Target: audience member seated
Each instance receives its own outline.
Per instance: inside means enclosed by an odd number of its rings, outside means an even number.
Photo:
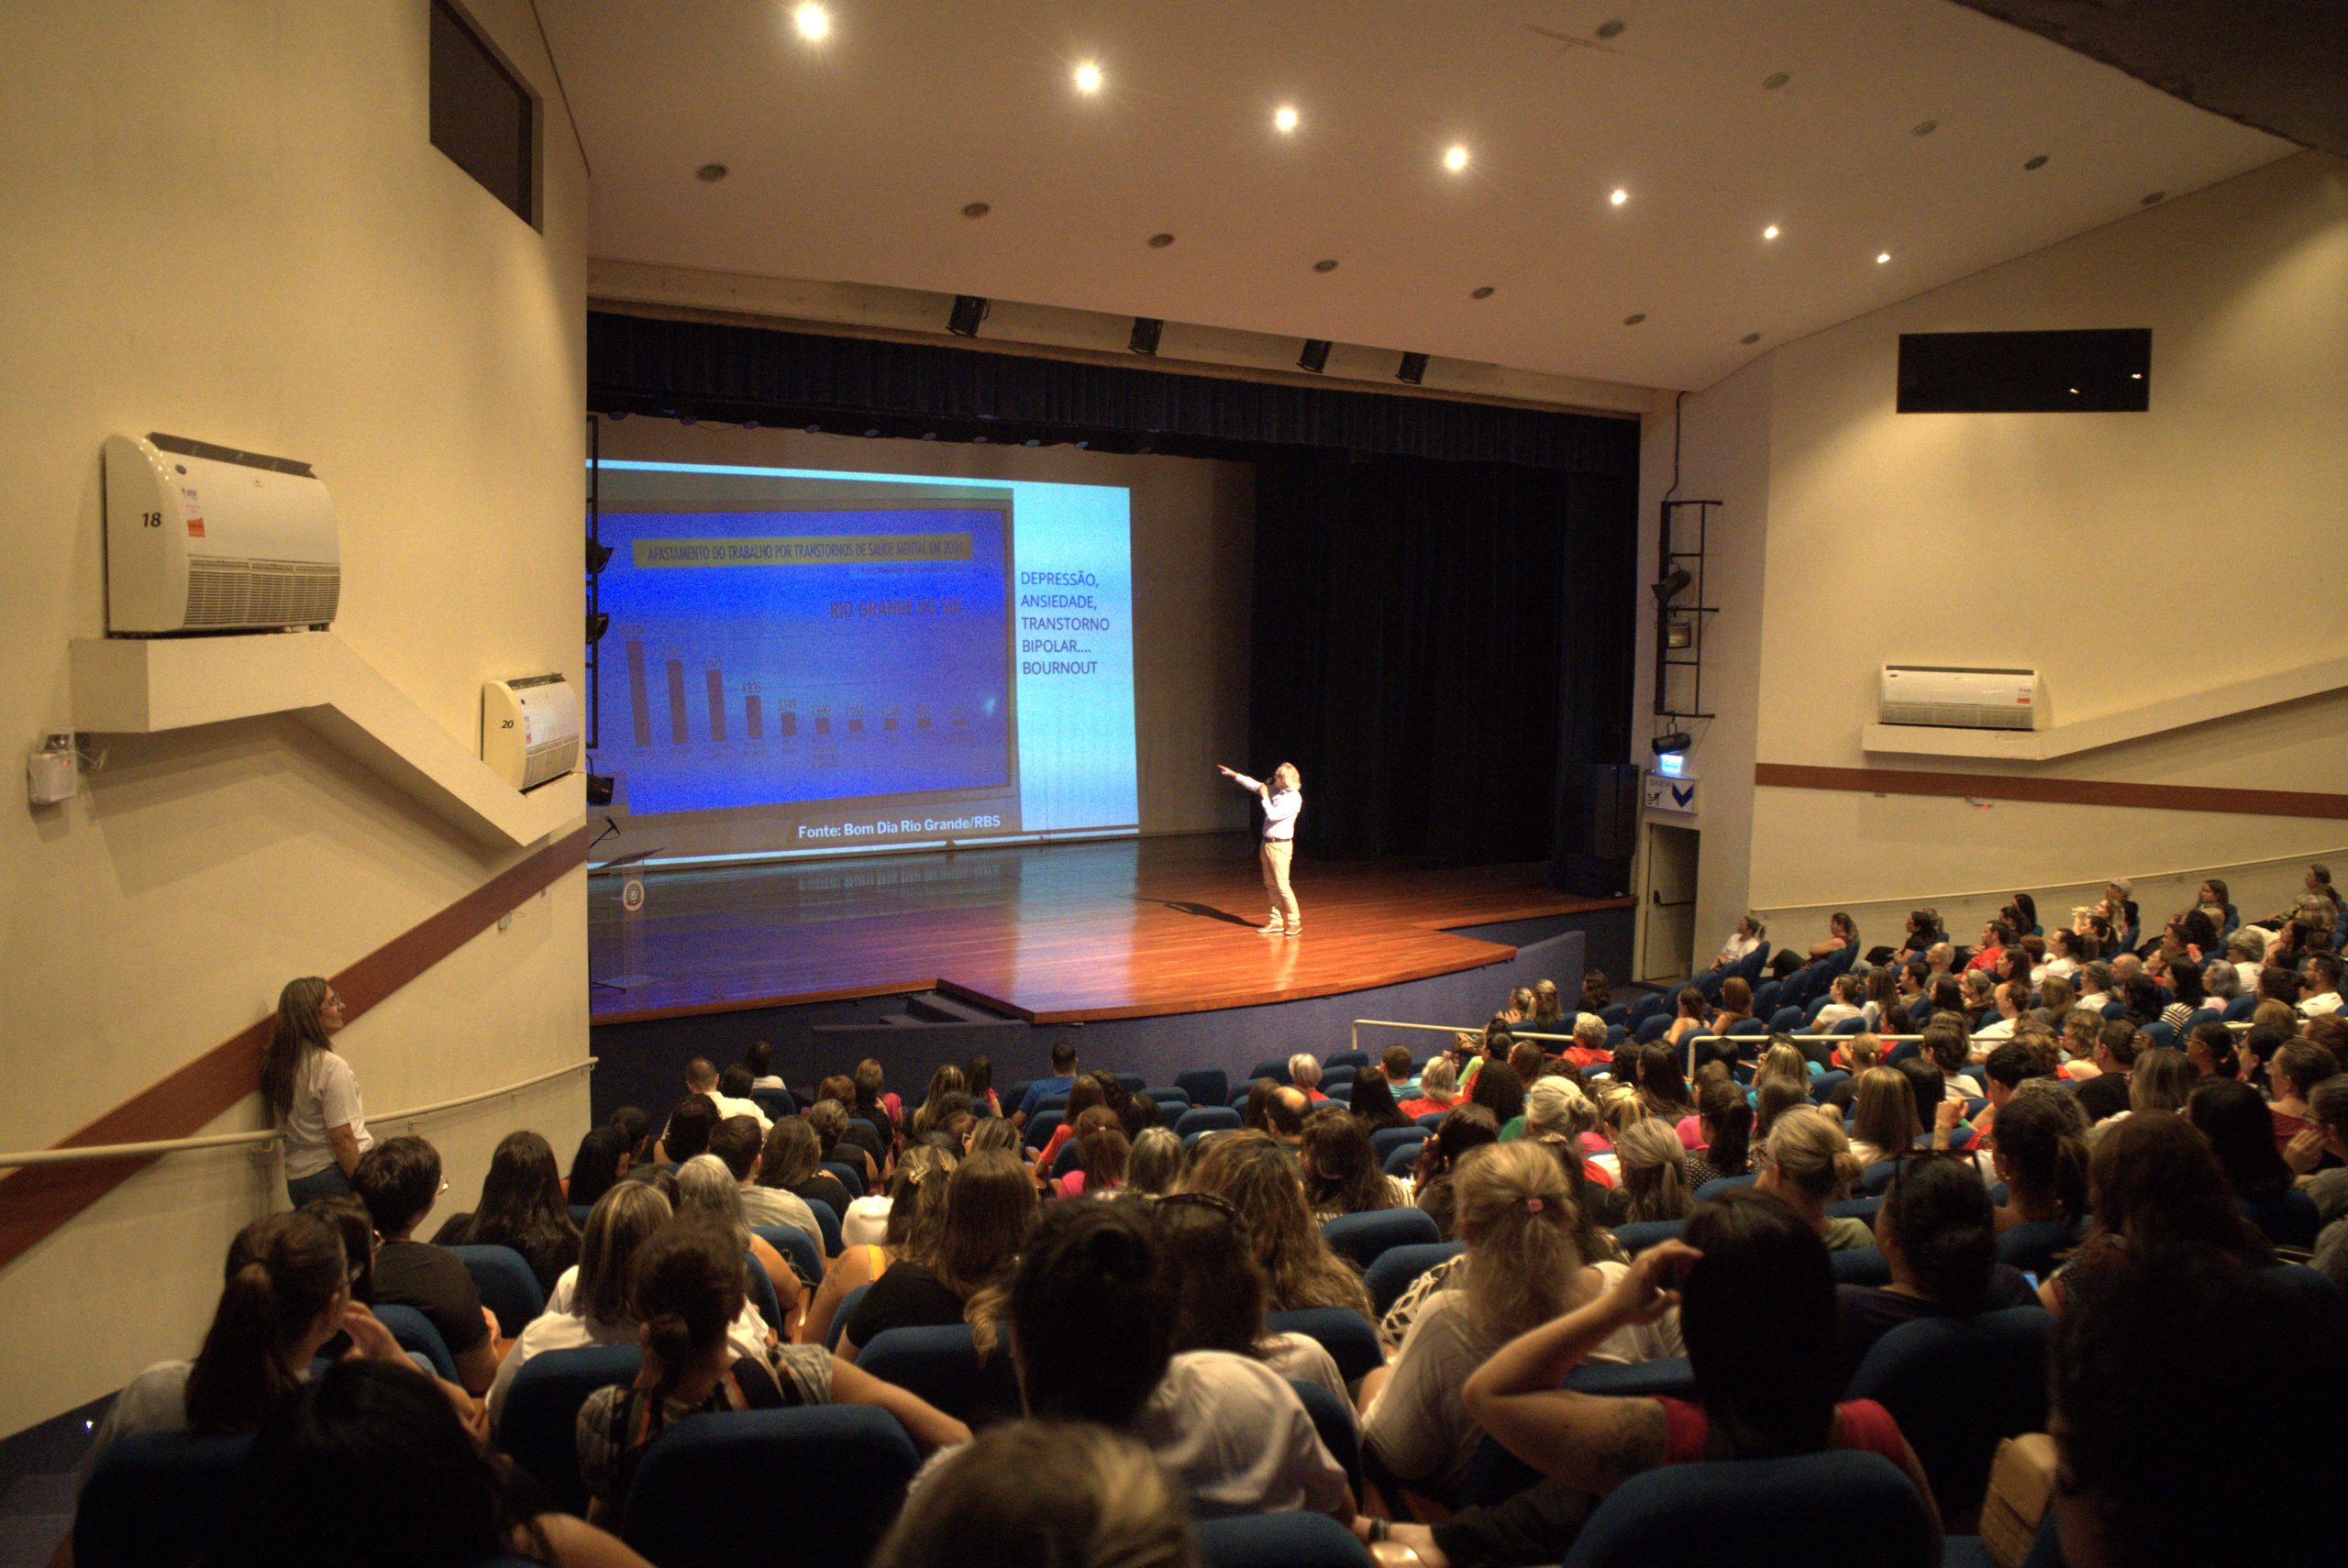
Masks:
[[[714,1154],[702,1154],[687,1162],[676,1172],[677,1192],[674,1203],[680,1214],[694,1217],[731,1231],[752,1263],[767,1275],[781,1314],[781,1320],[769,1326],[783,1338],[790,1339],[803,1312],[808,1284],[778,1249],[750,1230],[742,1205],[740,1186],[725,1165]]]
[[[1740,919],[1731,936],[1715,956],[1711,967],[1715,970],[1722,970],[1740,962],[1755,951],[1766,934],[1766,925],[1756,915],[1748,912]]]
[[[579,1262],[581,1232],[571,1218],[550,1144],[536,1132],[516,1132],[503,1139],[493,1154],[476,1209],[451,1216],[432,1237],[434,1246],[503,1245],[521,1253],[537,1279],[542,1295],[550,1292],[560,1275]]]
[[[1433,1217],[1444,1240],[1455,1239],[1452,1173],[1461,1157],[1473,1148],[1497,1140],[1499,1124],[1483,1107],[1467,1104],[1455,1106],[1422,1144],[1413,1174],[1413,1203]]]
[[[1063,1198],[1087,1195],[1111,1197],[1124,1187],[1132,1143],[1113,1113],[1104,1107],[1087,1112],[1078,1136],[1079,1168],[1054,1181],[1055,1195]]]
[[[1913,1452],[1888,1413],[1873,1401],[1836,1402],[1834,1290],[1828,1257],[1810,1225],[1767,1194],[1740,1189],[1692,1214],[1685,1240],[1646,1249],[1603,1294],[1505,1345],[1467,1381],[1466,1408],[1481,1428],[1546,1479],[1495,1507],[1466,1509],[1434,1529],[1398,1524],[1390,1532],[1428,1565],[1556,1562],[1565,1555],[1598,1499],[1632,1476],[1662,1465],[1850,1450],[1876,1452],[1899,1467],[1938,1524],[1932,1492]],[[1699,1391],[1699,1400],[1581,1394],[1564,1385],[1589,1351],[1625,1328],[1654,1323],[1675,1305]]]
[[[1692,1202],[1692,1191],[1686,1180],[1684,1162],[1688,1153],[1671,1123],[1661,1117],[1642,1117],[1615,1137],[1614,1148],[1622,1189],[1626,1196],[1624,1217],[1631,1223],[1684,1219]]]
[[[2348,1460],[2348,1424],[2338,1418],[2348,1398],[2348,1326],[2339,1295],[2291,1287],[2268,1271],[2210,1252],[2162,1250],[2137,1256],[2133,1245],[2092,1290],[2082,1290],[2054,1344],[2051,1423],[2060,1463],[2052,1502],[2064,1562],[2071,1568],[2199,1568],[2210,1563],[2316,1563],[2340,1560],[2339,1508],[2320,1477],[2337,1476]],[[2188,1481],[2151,1455],[2273,1454],[2309,1484],[2277,1485],[2272,1465],[2206,1465]]]
[[[1756,1156],[1757,1187],[1782,1199],[1833,1250],[1873,1247],[1876,1242],[1866,1221],[1850,1217],[1827,1217],[1825,1205],[1845,1198],[1863,1171],[1838,1121],[1816,1108],[1801,1107],[1788,1111],[1776,1121]]]
[[[849,1319],[839,1346],[841,1355],[852,1363],[861,1348],[890,1329],[969,1323],[983,1343],[992,1341],[991,1320],[1001,1314],[1001,1293],[1036,1218],[1037,1199],[1033,1181],[1014,1156],[987,1150],[960,1162],[946,1180],[938,1231],[927,1254],[905,1257],[879,1276]]]
[[[1885,1288],[1846,1284],[1837,1286],[1837,1361],[1840,1377],[1846,1383],[1877,1340],[1905,1322],[1926,1317],[1967,1318],[1978,1312],[2036,1304],[2036,1295],[2018,1270],[1997,1262],[1995,1222],[1989,1195],[1969,1163],[1931,1154],[1902,1157],[1872,1229],[1893,1281]]]
[[[1849,1135],[1852,1153],[1862,1169],[1913,1147],[1924,1128],[1918,1115],[1917,1098],[1905,1076],[1894,1069],[1877,1066],[1856,1076]]]
[[[1286,1380],[1318,1384],[1350,1408],[1351,1397],[1333,1356],[1320,1342],[1301,1332],[1271,1332],[1265,1320],[1268,1284],[1253,1253],[1244,1223],[1234,1206],[1207,1193],[1172,1195],[1152,1208],[1157,1231],[1165,1246],[1179,1301],[1172,1351],[1218,1351],[1262,1361]]]
[[[1078,1052],[1073,1041],[1064,1038],[1053,1043],[1050,1054],[1050,1073],[1031,1082],[1013,1119],[1015,1124],[1023,1127],[1038,1113],[1042,1100],[1053,1095],[1071,1092],[1078,1069]]]
[[[487,1392],[504,1348],[496,1338],[496,1328],[464,1263],[445,1248],[414,1241],[414,1232],[428,1215],[442,1188],[440,1158],[431,1144],[419,1137],[403,1136],[378,1143],[360,1161],[353,1183],[381,1240],[373,1268],[374,1303],[415,1307],[433,1324],[454,1360],[464,1389],[476,1397]]]
[[[868,1242],[845,1242],[840,1255],[831,1262],[802,1324],[800,1337],[803,1342],[827,1343],[837,1309],[856,1288],[877,1282],[905,1260],[925,1260],[934,1254],[943,1225],[946,1188],[958,1162],[935,1147],[916,1147],[899,1165],[883,1200],[882,1229],[877,1240]]]
[[[1271,1137],[1242,1130],[1202,1140],[1182,1185],[1183,1191],[1209,1193],[1232,1204],[1241,1216],[1254,1255],[1268,1278],[1271,1311],[1325,1307],[1355,1310],[1374,1323],[1370,1302],[1358,1275],[1327,1245],[1309,1210],[1297,1167]]]
[[[2090,1128],[2089,1140],[2091,1147],[2132,1114],[2149,1110],[2183,1111],[2197,1083],[2200,1081],[2184,1053],[2165,1047],[2140,1052],[2128,1076],[2129,1108]]]
[[[1851,1019],[1866,1017],[1866,980],[1858,975],[1847,973],[1834,979],[1829,1002],[1809,1021],[1811,1031],[1822,1032],[1830,1032],[1836,1025]]]
[[[1366,1070],[1357,1075],[1348,1095],[1348,1109],[1368,1132],[1408,1126],[1411,1120],[1400,1110],[1391,1086],[1381,1071]]]
[[[671,1424],[697,1412],[771,1408],[837,1402],[873,1405],[894,1416],[923,1452],[969,1439],[968,1428],[903,1389],[872,1377],[818,1345],[775,1343],[749,1355],[738,1351],[730,1330],[744,1308],[744,1276],[738,1239],[723,1225],[680,1214],[642,1244],[633,1266],[629,1302],[644,1347],[643,1369],[632,1385],[598,1389],[582,1406],[576,1423],[581,1474],[591,1498],[590,1519],[614,1523],[641,1455]]]
[[[1344,1472],[1324,1448],[1301,1399],[1278,1371],[1253,1357],[1216,1350],[1172,1351],[1180,1295],[1150,1206],[1082,1198],[1053,1207],[1039,1221],[1018,1265],[1009,1301],[1013,1358],[1027,1414],[1037,1419],[1091,1422],[1131,1434],[1149,1449],[1200,1518],[1309,1508],[1351,1523],[1356,1505]],[[1244,1132],[1205,1141],[1209,1148],[1251,1139]]]
[[[2186,1109],[2187,1119],[2208,1143],[2236,1199],[2271,1238],[2279,1240],[2272,1227],[2281,1220],[2276,1210],[2295,1185],[2293,1174],[2283,1158],[2274,1136],[2275,1120],[2255,1090],[2234,1081],[2206,1081],[2193,1090]],[[2302,1236],[2287,1244],[2310,1246],[2314,1236]]]
[[[1830,916],[1827,937],[1811,944],[1808,950],[1810,960],[1815,961],[1837,957],[1846,948],[1855,944],[1859,939],[1855,922],[1847,913],[1837,911]]]
[[[2139,1044],[2135,1026],[2123,1020],[2113,1020],[2102,1024],[2092,1060],[2099,1073],[2077,1090],[2078,1102],[2092,1121],[2101,1121],[2129,1110],[2131,1076]]]
[[[1196,1568],[1188,1507],[1174,1481],[1140,1442],[1102,1427],[1080,1422],[1022,1421],[995,1428],[941,1458],[916,1488],[872,1562],[877,1568]]]
[[[2008,1188],[2007,1203],[1995,1210],[1994,1224],[1999,1233],[2023,1223],[2057,1222],[2077,1227],[2088,1218],[2089,1150],[2087,1141],[2088,1124],[2076,1097],[2048,1079],[2032,1079],[2017,1090],[2001,1108],[1988,1145],[1993,1176]]]
[[[1305,1118],[1297,1165],[1313,1221],[1320,1224],[1340,1215],[1410,1206],[1409,1184],[1383,1174],[1367,1127],[1360,1119],[1341,1109],[1326,1106]]]
[[[810,1203],[824,1202],[837,1219],[846,1215],[850,1202],[846,1187],[836,1176],[820,1168],[821,1143],[810,1117],[786,1117],[776,1121],[759,1150],[757,1162],[757,1185],[759,1188],[793,1198],[806,1213],[808,1225],[816,1225]],[[768,1211],[768,1200],[752,1198],[746,1193],[745,1212],[755,1214]]]
[[[1187,1157],[1180,1140],[1169,1127],[1147,1128],[1133,1142],[1127,1157],[1125,1180],[1122,1190],[1129,1195],[1151,1198],[1161,1198],[1173,1191],[1179,1184]]]
[[[1471,1102],[1490,1111],[1503,1139],[1521,1134],[1526,1083],[1518,1071],[1502,1060],[1488,1060],[1473,1084],[1469,1096]]]
[[[851,1115],[870,1122],[885,1135],[892,1136],[904,1125],[900,1097],[886,1088],[884,1067],[877,1059],[866,1058],[858,1064],[852,1075],[852,1101],[849,1106]]]
[[[1690,1194],[1711,1180],[1746,1176],[1752,1172],[1750,1147],[1755,1118],[1752,1103],[1726,1075],[1701,1085],[1698,1092],[1697,1132],[1700,1151],[1687,1154],[1682,1161],[1682,1179]]]
[[[1055,1128],[1037,1153],[1036,1163],[1039,1172],[1047,1173],[1052,1169],[1061,1149],[1075,1139],[1080,1120],[1090,1110],[1107,1108],[1107,1100],[1102,1080],[1109,1075],[1093,1074],[1079,1077],[1072,1081],[1059,1125]]]
[[[2268,1071],[2273,1133],[2278,1151],[2287,1147],[2292,1138],[2310,1129],[2308,1098],[2314,1088],[2341,1071],[2339,1063],[2330,1051],[2308,1039],[2294,1039],[2280,1046],[2270,1062]]]
[[[1465,1381],[1500,1345],[1603,1291],[1628,1265],[1587,1259],[1577,1238],[1578,1219],[1566,1177],[1556,1159],[1533,1143],[1489,1145],[1469,1154],[1458,1174],[1458,1220],[1467,1260],[1446,1273],[1449,1286],[1423,1298],[1391,1366],[1365,1376],[1360,1392],[1365,1452],[1404,1486],[1447,1507],[1455,1504],[1482,1434],[1462,1402]],[[1668,1313],[1655,1324],[1627,1325],[1589,1352],[1591,1359],[1623,1364],[1678,1353],[1676,1323]]]
[[[934,1069],[921,1104],[914,1110],[908,1127],[908,1137],[918,1140],[942,1129],[942,1124],[948,1113],[957,1109],[967,1116],[972,1111],[963,1068],[947,1063]],[[958,1106],[950,1103],[958,1098]]]
[[[1657,1043],[1675,1051],[1689,1034],[1712,1030],[1708,1015],[1711,1010],[1704,994],[1694,986],[1681,988],[1675,997],[1675,1016]]]
[[[1640,1049],[1637,1059],[1637,1087],[1645,1115],[1662,1118],[1676,1129],[1679,1121],[1694,1113],[1695,1109],[1688,1080],[1681,1068],[1679,1055],[1658,1043]]]
[[[2099,1275],[2116,1272],[2124,1253],[2179,1253],[2203,1260],[2229,1259],[2244,1266],[2260,1267],[2273,1261],[2272,1246],[2243,1213],[2207,1141],[2181,1114],[2160,1110],[2132,1115],[2095,1146],[2090,1164],[2090,1197],[2096,1223],[2078,1252],[2040,1286],[2041,1302],[2060,1316],[2074,1292],[2094,1287]]]
[[[690,1093],[673,1108],[655,1149],[657,1162],[674,1167],[707,1151],[709,1136],[721,1118],[712,1096]]]
[[[1316,1107],[1327,1103],[1329,1097],[1320,1088],[1323,1074],[1320,1061],[1309,1053],[1296,1053],[1290,1057],[1288,1063],[1290,1085],[1304,1093],[1311,1104]]]
[[[717,1119],[737,1115],[750,1116],[763,1132],[770,1123],[764,1110],[747,1096],[749,1087],[748,1072],[736,1067],[726,1071],[737,1077],[733,1087],[742,1092],[738,1094],[728,1092],[721,1082],[721,1074],[706,1058],[696,1057],[687,1064],[684,1082],[688,1095],[703,1097],[711,1102]],[[666,1157],[671,1163],[682,1164],[682,1158],[671,1152]],[[668,1143],[668,1134],[663,1132],[663,1144]]]
[[[618,1127],[608,1125],[593,1129],[582,1136],[563,1187],[567,1207],[590,1208],[626,1176],[633,1161],[627,1135]]]
[[[1616,1175],[1588,1158],[1589,1143],[1600,1126],[1599,1109],[1572,1074],[1553,1074],[1538,1079],[1528,1091],[1523,1124],[1523,1139],[1534,1142],[1554,1139],[1572,1153],[1572,1163],[1583,1180],[1609,1189],[1616,1184]]]
[[[851,1124],[844,1099],[826,1093],[812,1106],[804,1117],[818,1140],[819,1163],[833,1162],[847,1165],[861,1177],[869,1192],[878,1188],[882,1179],[880,1173],[887,1167],[886,1150],[869,1147],[876,1141],[866,1123]],[[848,1214],[848,1193],[837,1176],[824,1173],[839,1189],[843,1201],[837,1212],[845,1224]]]
[[[2342,999],[2340,990],[2342,970],[2342,960],[2336,953],[2320,952],[2309,955],[2301,966],[2302,998],[2298,1006],[2301,1016],[2310,1019],[2337,1012],[2342,1009]]]
[[[1411,1052],[1408,1046],[1396,1043],[1384,1048],[1377,1066],[1379,1074],[1399,1099],[1414,1077]],[[1554,999],[1556,993],[1554,984],[1550,984],[1549,995]]]

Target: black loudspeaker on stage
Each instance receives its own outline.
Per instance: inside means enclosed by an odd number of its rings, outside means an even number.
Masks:
[[[1578,808],[1568,819],[1568,833],[1563,834],[1556,880],[1563,890],[1587,897],[1618,897],[1627,893],[1639,819],[1642,777],[1637,764],[1589,765],[1581,769]]]

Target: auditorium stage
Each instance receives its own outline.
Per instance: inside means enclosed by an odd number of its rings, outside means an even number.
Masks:
[[[1126,839],[648,872],[640,910],[624,910],[618,874],[596,875],[590,883],[590,976],[627,979],[626,989],[593,989],[592,1017],[598,1026],[936,990],[1034,1024],[1078,1023],[1254,1007],[1386,988],[1506,962],[1513,946],[1450,930],[1629,910],[1631,900],[1575,898],[1546,888],[1533,867],[1429,869],[1403,863],[1322,862],[1301,851],[1294,874],[1305,930],[1294,939],[1256,934],[1268,911],[1251,838],[1235,834]]]

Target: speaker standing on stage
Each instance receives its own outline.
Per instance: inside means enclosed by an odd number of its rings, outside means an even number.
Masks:
[[[1272,900],[1271,919],[1258,933],[1265,935],[1297,935],[1301,931],[1301,914],[1289,880],[1296,822],[1301,807],[1301,777],[1292,764],[1282,763],[1275,769],[1269,785],[1220,765],[1217,771],[1258,796],[1264,815],[1259,857],[1264,884]]]

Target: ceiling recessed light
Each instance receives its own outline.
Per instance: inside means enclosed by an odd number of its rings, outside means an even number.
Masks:
[[[1471,291],[1471,299],[1481,300],[1490,297],[1496,291],[1493,285],[1481,285]]]
[[[1335,259],[1324,259],[1312,263],[1312,270],[1319,273],[1328,273],[1336,270],[1339,264]]]
[[[1911,128],[1911,135],[1918,138],[1927,137],[1932,134],[1938,128],[1936,120],[1927,119],[1919,123]]]
[[[725,179],[729,171],[726,165],[712,161],[702,166],[696,171],[696,178],[703,182],[716,182]]]
[[[793,25],[801,37],[809,42],[818,42],[826,38],[831,30],[831,20],[825,7],[813,0],[804,0],[792,10]]]
[[[1073,73],[1074,84],[1080,92],[1089,94],[1097,93],[1103,84],[1103,75],[1096,61],[1087,61],[1077,65]]]
[[[1778,226],[1772,224],[1766,226],[1762,232],[1762,237],[1765,241],[1772,241],[1779,237],[1780,231]]]
[[[2067,389],[2070,394],[2075,396],[2079,395],[2079,390],[2076,387],[2072,387]]]
[[[1455,173],[1462,172],[1468,166],[1469,160],[1469,151],[1463,144],[1453,144],[1443,155],[1443,165],[1448,171]]]
[[[1889,251],[1879,252],[1876,259],[1876,264],[1880,265],[1889,264],[1891,258]]]
[[[1626,29],[1626,25],[1622,19],[1609,19],[1599,26],[1595,30],[1595,36],[1601,40],[1611,39],[1621,35]]]
[[[1790,82],[1789,72],[1778,71],[1765,78],[1762,86],[1765,91],[1772,91],[1782,87]]]
[[[2143,379],[2143,372],[2131,372],[2131,379],[2139,380]]]
[[[1624,326],[1634,326],[1644,322],[1646,318],[1645,313],[1632,313],[1624,318],[1623,323]]]
[[[1762,336],[1758,331],[1746,334],[1739,340],[1742,344],[1749,346],[1759,342]]]
[[[991,204],[981,201],[968,203],[961,210],[961,214],[967,218],[973,219],[984,218],[991,211]]]
[[[2141,199],[2141,204],[2147,206],[2157,204],[2165,199],[2166,191],[2154,191],[2148,193]]]
[[[1609,198],[1611,204],[1617,206],[1624,205],[1629,199],[1629,194],[1626,189],[1621,188],[1615,188],[1611,193]]]
[[[1165,248],[1175,243],[1175,236],[1169,232],[1159,232],[1149,237],[1146,242],[1149,247],[1155,248]]]
[[[1273,121],[1276,130],[1282,133],[1292,133],[1297,129],[1300,122],[1299,111],[1292,105],[1283,105],[1276,109]]]
[[[2043,153],[2034,156],[2026,160],[2022,167],[2027,171],[2035,171],[2046,165],[2050,160],[2050,156]]]

